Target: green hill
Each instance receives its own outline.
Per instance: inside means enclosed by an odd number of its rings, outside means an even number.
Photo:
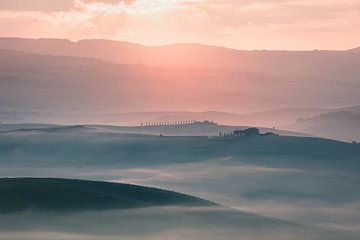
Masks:
[[[119,209],[135,208],[155,206],[167,206],[171,205],[192,206],[205,206],[214,204],[204,200],[175,192],[146,187],[125,184],[91,181],[62,179],[48,178],[2,178],[0,181],[0,212],[9,212],[23,210],[49,210],[53,211],[62,210],[96,210]]]

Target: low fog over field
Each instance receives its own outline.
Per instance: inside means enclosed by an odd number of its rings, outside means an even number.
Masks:
[[[225,236],[229,239],[305,239],[355,239],[356,235],[351,232],[319,227],[314,227],[256,215],[228,208],[197,198],[173,192],[152,188],[131,185],[86,181],[59,179],[41,179],[27,178],[25,179],[0,179],[0,239],[74,239],[181,239],[185,238],[193,240],[198,239],[220,239]]]
[[[272,136],[241,138],[224,138],[200,136],[159,136],[119,132],[113,127],[85,126],[55,127],[41,129],[8,131],[0,133],[1,177],[26,177],[31,176],[91,179],[158,187],[177,191],[189,194],[240,210],[296,222],[317,225],[351,231],[358,231],[360,224],[358,213],[360,205],[359,177],[360,163],[360,146],[332,140],[308,137]]]
[[[79,120],[79,115],[88,122],[119,123],[116,115],[105,115],[115,113],[161,111],[224,111],[243,114],[276,109],[299,109],[297,116],[307,118],[325,109],[359,105],[359,70],[360,54],[346,51],[306,51],[302,52],[280,51],[242,51],[199,45],[187,44],[161,47],[166,51],[162,52],[160,48],[149,48],[142,46],[113,42],[92,40],[75,43],[64,40],[0,39],[0,108],[7,112],[24,112],[28,122],[32,119],[39,121],[75,122]],[[287,116],[278,112],[272,112],[273,125],[283,124]],[[257,124],[256,116],[238,117],[238,124],[247,124],[250,117],[252,124]],[[166,53],[165,59],[161,58],[161,53]],[[133,57],[126,57],[125,51]],[[156,59],[162,63],[156,65]],[[4,116],[3,120],[10,120]]]
[[[360,240],[360,49],[358,43],[360,32],[360,1],[352,0],[227,0],[28,0],[24,1],[0,0],[0,240],[294,240]]]

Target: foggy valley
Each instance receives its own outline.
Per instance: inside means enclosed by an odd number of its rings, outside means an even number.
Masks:
[[[360,2],[355,0],[254,0],[240,1],[208,0],[0,0],[0,240],[281,240],[359,240],[360,234]]]

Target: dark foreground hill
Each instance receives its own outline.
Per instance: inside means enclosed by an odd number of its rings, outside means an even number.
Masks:
[[[12,179],[0,179],[0,210],[26,209],[28,211],[0,213],[0,239],[143,239],[225,239],[252,239],[256,240],[271,239],[315,239],[356,239],[356,236],[348,232],[308,226],[281,220],[259,216],[227,208],[190,196],[168,191],[132,185],[89,181],[48,178],[44,179],[34,178],[16,178]]]
[[[55,211],[62,210],[66,211],[91,210],[98,210],[121,209],[147,207],[176,205],[183,206],[202,206],[215,205],[207,201],[179,193],[152,188],[126,184],[121,184],[91,181],[62,179],[48,178],[4,178],[0,180],[0,212],[9,212],[23,210],[48,210]]]

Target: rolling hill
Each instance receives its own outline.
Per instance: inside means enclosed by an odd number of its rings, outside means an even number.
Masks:
[[[38,164],[52,166],[86,166],[118,165],[119,167],[143,165],[149,166],[171,164],[182,162],[186,163],[207,161],[213,158],[220,158],[228,156],[244,157],[259,156],[280,157],[284,155],[292,159],[297,159],[306,158],[301,162],[292,160],[292,164],[303,164],[311,159],[320,158],[325,160],[341,158],[352,160],[360,152],[358,146],[337,141],[310,137],[274,136],[263,137],[224,139],[216,137],[200,136],[182,136],[181,132],[176,136],[146,135],[146,129],[156,132],[157,128],[148,127],[140,128],[109,126],[83,126],[68,126],[34,129],[24,129],[2,132],[0,138],[2,160],[4,164],[17,165],[17,164],[33,166]],[[313,167],[322,163],[320,160],[312,163]],[[188,129],[182,129],[191,133],[193,126]],[[174,132],[179,127],[174,125]],[[305,148],[312,151],[304,151]],[[229,130],[234,128],[228,126]],[[55,151],[57,149],[62,151]]]
[[[106,40],[87,39],[74,42],[64,39],[36,39],[14,38],[0,38],[0,49],[12,50],[47,55],[54,55],[97,58],[106,61],[124,64],[144,64],[149,66],[185,68],[189,67],[226,70],[231,70],[277,74],[283,73],[286,75],[301,74],[305,76],[319,77],[330,76],[335,72],[337,77],[341,74],[346,76],[357,71],[354,67],[359,65],[355,62],[360,56],[349,51],[244,51],[221,47],[189,43],[183,43],[161,46],[152,47],[126,42]]]
[[[65,179],[13,178],[11,179],[0,179],[0,188],[1,210],[6,210],[6,213],[0,213],[0,239],[11,239],[15,238],[28,239],[59,238],[84,239],[162,239],[166,236],[172,239],[187,237],[187,239],[222,239],[225,233],[228,239],[246,239],[250,238],[255,240],[272,239],[290,239],[299,240],[342,239],[351,240],[357,238],[351,232],[326,228],[308,226],[272,218],[264,217],[223,207],[198,198],[173,192],[151,188],[124,184]],[[27,210],[12,212],[8,210]]]
[[[211,124],[204,122],[197,122],[195,123],[161,125],[145,126],[128,126],[106,125],[62,125],[40,124],[0,124],[0,133],[20,132],[31,132],[35,131],[42,132],[56,132],[76,130],[84,130],[90,132],[117,133],[120,134],[131,134],[165,136],[188,136],[201,137],[207,136],[212,137],[217,136],[221,133],[229,133],[236,130],[250,128],[247,126],[232,126],[215,124]],[[259,128],[261,133],[271,132],[285,136],[309,136],[311,135],[301,133],[271,128]]]
[[[315,116],[306,118],[306,117],[298,119],[295,123],[285,126],[281,126],[285,129],[290,129],[294,131],[298,131],[315,135],[329,138],[336,139],[349,142],[356,141],[360,141],[360,109],[359,105],[354,107],[351,107],[339,109],[316,115]]]
[[[148,47],[129,43],[100,40],[85,40],[77,42],[55,39],[22,39],[0,38],[1,59],[1,89],[11,89],[14,96],[8,96],[5,90],[1,93],[1,103],[16,108],[26,108],[21,103],[27,102],[27,108],[55,109],[83,109],[90,105],[94,108],[118,112],[135,111],[208,111],[220,109],[231,112],[244,113],[280,108],[306,108],[313,107],[318,108],[356,105],[360,96],[357,90],[358,82],[360,54],[344,51],[245,51],[195,44],[179,44],[156,47]],[[30,90],[35,93],[31,98],[24,95]],[[102,86],[97,90],[93,85]],[[98,59],[102,61],[90,60],[86,58]],[[68,57],[55,57],[59,55]],[[151,106],[157,106],[156,110]],[[16,86],[17,90],[11,88]],[[66,98],[64,92],[68,93]]]
[[[0,180],[0,212],[7,213],[17,211],[33,210],[34,211],[74,211],[124,209],[161,206],[214,206],[216,205],[207,201],[179,193],[152,188],[143,187],[132,185],[79,180],[57,179],[21,178],[4,178]]]
[[[115,118],[120,119],[126,119],[131,121],[131,117],[137,117],[133,124],[139,124],[139,119],[143,119],[143,122],[164,122],[185,121],[191,119],[195,119],[200,121],[211,120],[224,125],[240,125],[266,127],[271,128],[275,126],[277,127],[292,123],[296,120],[300,118],[312,117],[322,113],[325,113],[331,111],[329,109],[299,108],[285,108],[281,109],[278,109],[266,111],[243,114],[238,114],[226,112],[213,111],[199,112],[189,112],[183,111],[173,112],[169,111],[159,112],[148,112],[126,113],[114,115]]]
[[[335,225],[345,229],[356,229],[360,221],[357,211],[360,195],[358,188],[360,164],[359,160],[360,146],[353,144],[326,139],[307,137],[274,136],[243,138],[222,138],[202,136],[161,136],[130,133],[131,128],[111,126],[58,126],[40,129],[27,129],[0,133],[0,177],[24,177],[33,176],[42,177],[75,178],[123,182],[147,186],[154,186],[186,193],[246,211],[268,216],[307,223],[320,224],[331,227]]]

